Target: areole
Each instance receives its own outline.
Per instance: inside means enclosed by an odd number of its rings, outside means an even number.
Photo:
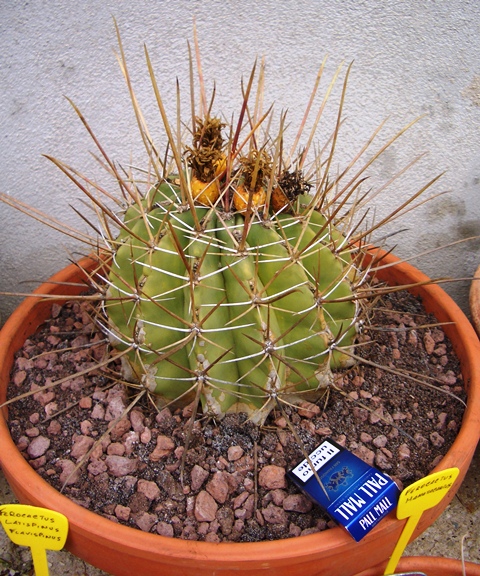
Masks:
[[[117,576],[144,576],[155,574],[185,576],[281,575],[295,576],[324,575],[349,576],[386,564],[404,524],[392,514],[359,543],[355,543],[342,529],[336,528],[320,533],[288,540],[251,543],[212,543],[180,540],[143,532],[114,523],[79,506],[62,495],[41,479],[23,458],[11,439],[5,419],[6,408],[0,421],[1,463],[4,474],[20,502],[50,508],[66,515],[71,526],[66,548],[91,564]],[[411,289],[421,297],[428,312],[434,313],[438,321],[445,323],[445,331],[451,340],[461,363],[468,401],[463,423],[455,442],[435,470],[457,466],[461,472],[450,493],[438,506],[424,513],[415,533],[419,535],[440,515],[454,495],[465,475],[478,442],[480,423],[480,343],[469,321],[448,295],[437,285],[428,283]],[[49,315],[52,301],[33,295],[26,299],[11,316],[0,333],[0,402],[4,401],[15,352]],[[37,289],[36,294],[64,295],[67,291],[66,282],[72,294],[82,291],[83,270],[93,266],[93,261],[83,259],[80,267],[71,264]],[[410,265],[399,261],[393,255],[384,255],[378,277],[392,285],[408,285],[428,281],[427,277]]]

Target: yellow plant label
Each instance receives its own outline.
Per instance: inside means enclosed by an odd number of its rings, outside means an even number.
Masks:
[[[7,535],[14,544],[31,548],[36,576],[48,576],[48,568],[46,550],[61,550],[64,546],[68,532],[68,520],[64,515],[48,509],[20,504],[7,504],[0,507],[0,521]]]
[[[451,468],[446,470],[440,471],[429,475],[419,480],[403,490],[400,495],[397,507],[397,518],[402,519],[411,516],[435,506],[441,501],[451,488],[459,473],[459,468]]]
[[[417,481],[403,490],[398,501],[396,514],[398,519],[409,518],[406,523],[385,570],[385,575],[393,574],[400,558],[412,535],[420,519],[423,512],[437,505],[446,495],[454,483],[459,473],[459,468],[451,468],[428,475]]]

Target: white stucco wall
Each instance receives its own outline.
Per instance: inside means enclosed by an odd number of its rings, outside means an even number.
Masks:
[[[71,97],[82,110],[113,159],[144,165],[141,147],[123,80],[115,59],[116,41],[112,15],[117,19],[140,100],[155,129],[159,125],[145,64],[143,44],[148,45],[165,100],[174,101],[176,76],[188,88],[187,40],[191,40],[194,15],[197,23],[205,72],[210,88],[216,80],[218,107],[228,116],[238,108],[240,76],[247,77],[255,57],[266,55],[266,102],[276,101],[277,111],[288,107],[291,125],[298,125],[322,59],[328,54],[326,77],[330,78],[340,61],[354,61],[345,110],[347,122],[340,138],[338,161],[348,160],[385,117],[390,117],[385,135],[390,135],[417,116],[426,115],[379,163],[371,183],[386,181],[418,153],[428,152],[410,176],[374,204],[380,215],[439,172],[447,171],[435,191],[447,193],[394,226],[408,229],[395,239],[397,254],[405,257],[480,233],[480,3],[475,0],[409,0],[402,2],[319,0],[202,0],[137,0],[133,3],[122,0],[51,0],[9,1],[0,2],[0,190],[76,225],[80,222],[69,206],[80,194],[42,154],[52,154],[91,174],[100,173],[89,154],[94,147],[63,95]],[[75,243],[0,204],[0,291],[27,290],[34,285],[25,281],[45,279],[66,263],[70,253],[78,248]],[[479,261],[480,241],[457,245],[414,261],[430,276],[469,277]],[[446,286],[458,303],[467,311],[468,281],[462,281]],[[17,300],[0,296],[0,310],[4,321]]]

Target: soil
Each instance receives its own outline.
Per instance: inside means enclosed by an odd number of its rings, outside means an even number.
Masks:
[[[243,414],[228,414],[221,422],[199,416],[189,430],[192,409],[155,411],[145,394],[130,410],[126,409],[134,399],[133,391],[120,382],[118,365],[97,366],[109,353],[104,337],[96,328],[86,304],[77,302],[54,306],[51,319],[18,351],[8,397],[34,392],[9,405],[10,432],[22,454],[43,478],[77,503],[113,520],[142,530],[185,539],[213,541],[254,541],[292,537],[324,530],[335,524],[288,480],[284,473],[304,458],[302,449],[310,452],[326,437],[331,437],[369,463],[393,477],[401,488],[429,473],[451,446],[462,421],[464,396],[459,364],[448,340],[434,318],[426,315],[420,302],[405,291],[387,295],[370,320],[375,329],[365,327],[355,352],[369,360],[337,375],[336,387],[316,405],[306,402],[300,407],[274,411],[261,429],[251,425]]]

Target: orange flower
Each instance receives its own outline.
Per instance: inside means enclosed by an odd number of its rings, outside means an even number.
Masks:
[[[281,211],[285,212],[285,208],[289,206],[290,203],[287,197],[280,187],[277,187],[273,189],[271,196],[270,204],[272,209],[275,214]]]
[[[249,192],[244,185],[240,185],[234,190],[233,201],[234,205],[237,211],[241,212],[245,212],[247,208],[249,199]],[[262,187],[258,187],[253,194],[251,206],[254,208],[258,208],[264,205],[266,200],[266,190]]]
[[[191,180],[191,191],[193,199],[195,202],[204,206],[212,206],[217,200],[220,194],[219,184],[216,179],[210,182],[204,182],[193,176]]]

